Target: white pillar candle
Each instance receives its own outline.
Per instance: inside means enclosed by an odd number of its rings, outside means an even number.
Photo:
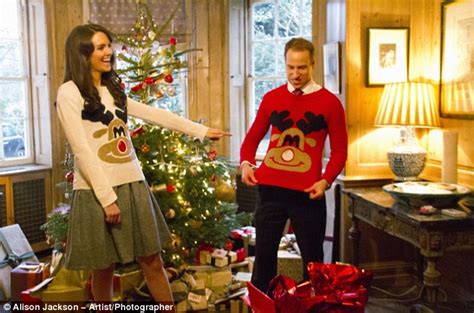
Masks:
[[[447,183],[457,183],[457,159],[458,133],[454,131],[443,131],[443,150],[442,159],[441,178],[442,182]]]

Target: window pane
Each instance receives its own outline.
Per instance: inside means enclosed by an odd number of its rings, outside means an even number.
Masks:
[[[0,12],[0,41],[3,41],[5,39],[16,39],[20,38],[19,19],[19,13],[18,0],[1,0],[1,6],[2,10]]]
[[[253,7],[253,13],[252,11],[253,19],[253,31],[254,39],[263,39],[270,38],[274,37],[275,15],[274,17],[274,3],[261,3],[263,4],[258,4]]]
[[[276,68],[277,72],[276,71],[276,76],[286,76],[285,63],[284,50],[286,42],[283,41],[279,41],[277,44],[277,64]]]
[[[264,155],[266,152],[267,151],[270,140],[271,133],[271,129],[269,129],[269,130],[265,136],[261,141],[257,149],[257,154],[260,155]]]
[[[0,81],[0,93],[3,97],[0,97],[0,111],[1,117],[0,122],[2,126],[3,146],[3,156],[7,159],[11,158],[24,157],[28,133],[26,119],[26,104],[25,83],[22,81]]]
[[[26,96],[25,91],[26,89],[25,82],[21,81],[4,81],[0,80],[0,94],[2,95],[0,98],[0,108],[1,118],[3,121],[13,119],[24,119],[26,116]]]
[[[10,120],[7,122],[3,122],[2,126],[3,132],[3,155],[5,159],[8,159],[24,157],[26,156],[25,150],[26,144],[25,146],[26,139],[25,135],[26,133],[25,120]]]
[[[19,41],[5,40],[0,40],[0,55],[2,56],[0,59],[0,77],[23,77],[23,70],[21,44]]]
[[[274,81],[274,88],[276,88],[282,85],[287,83],[287,79],[277,79],[275,80]]]
[[[274,88],[273,81],[269,80],[255,80],[254,85],[254,107],[255,109],[254,116],[256,116],[257,111],[265,93],[269,91]]]
[[[279,37],[287,38],[286,37],[296,36],[300,34],[299,29],[299,23],[301,23],[301,18],[299,0],[287,0],[285,1],[280,1],[279,10],[278,29],[278,33]]]
[[[178,83],[174,83],[166,86],[163,85],[159,86],[161,94],[167,95],[165,97],[161,97],[152,105],[161,108],[183,115],[185,115],[184,108],[185,99],[183,98],[186,91],[186,88],[183,81],[181,79]]]
[[[252,54],[253,62],[253,75],[256,77],[274,76],[275,68],[275,42],[255,42],[253,48],[253,56]]]
[[[301,20],[302,34],[304,36],[311,36],[312,34],[312,0],[303,0],[301,12],[302,12]]]

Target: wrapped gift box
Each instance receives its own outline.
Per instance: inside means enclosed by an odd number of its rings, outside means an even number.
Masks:
[[[277,270],[277,274],[287,276],[298,282],[303,281],[303,264],[301,256],[297,254],[282,250],[279,250],[278,253]]]
[[[189,291],[188,285],[184,282],[180,280],[176,280],[170,283],[170,287],[172,292],[174,301],[179,302],[180,302],[186,299],[188,295]]]
[[[196,287],[190,290],[185,300],[183,300],[177,303],[176,308],[177,312],[185,312],[203,310],[208,310],[208,292],[206,292],[204,281],[197,279],[196,282]]]
[[[25,290],[33,287],[40,283],[49,276],[49,272],[48,265],[44,263],[40,263],[24,262],[11,271],[11,301],[21,301],[21,292]]]
[[[240,299],[241,300],[230,300],[230,313],[248,313],[248,307],[246,303]]]
[[[233,251],[229,251],[222,249],[216,249],[210,254],[206,254],[207,260],[206,259],[206,264],[210,264],[216,267],[217,267],[221,268],[226,266],[237,261],[237,253]]]
[[[230,269],[217,269],[213,267],[209,266],[200,266],[198,267],[190,267],[190,269],[196,270],[194,277],[198,280],[203,280],[205,284],[205,287],[210,289],[214,291],[215,290],[231,284],[232,280],[232,273]]]
[[[43,302],[73,301],[78,302],[82,302],[91,299],[90,290],[88,286],[88,280],[90,275],[90,271],[75,271],[69,270],[63,267],[58,272],[55,277],[51,277],[29,290],[28,294],[23,291],[22,298],[39,298]]]
[[[127,297],[127,296],[135,287],[139,287],[144,280],[143,273],[141,269],[137,269],[132,271],[119,273],[115,273],[113,279],[113,301],[124,301]]]
[[[23,232],[18,224],[15,224],[0,228],[0,301],[7,301],[11,296],[11,271],[17,266],[23,262],[39,262],[33,251]]]

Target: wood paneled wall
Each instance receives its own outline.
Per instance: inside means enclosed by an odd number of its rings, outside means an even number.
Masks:
[[[366,87],[367,35],[367,27],[406,27],[410,28],[409,47],[409,80],[431,82],[439,92],[441,37],[441,0],[396,0],[390,1],[368,0],[327,0],[331,2],[344,2],[346,6],[346,32],[342,62],[346,72],[342,77],[348,125],[349,137],[349,154],[345,175],[342,181],[347,187],[353,184],[372,184],[371,179],[381,179],[393,177],[386,160],[386,152],[398,135],[395,130],[374,127],[373,123],[383,87]],[[474,187],[474,143],[472,135],[474,120],[451,119],[441,118],[441,129],[428,131],[418,131],[417,135],[428,152],[428,161],[421,177],[439,182],[442,150],[441,130],[454,130],[459,133],[458,146],[458,183]],[[362,230],[368,240],[363,241],[360,248],[365,262],[380,262],[386,260],[394,260],[413,261],[410,252],[412,248],[403,243],[390,242],[387,246],[386,239],[371,228]],[[454,286],[461,287],[472,293],[474,284],[471,267],[473,251],[449,253],[438,265],[438,269],[443,275],[443,287],[447,281]],[[349,223],[347,211],[347,203],[342,203],[341,222],[341,255],[343,260],[348,251],[347,238]],[[329,25],[338,23],[329,16]],[[399,251],[396,256],[392,251]]]
[[[396,129],[374,128],[373,123],[383,87],[366,87],[367,47],[367,27],[406,27],[410,28],[409,47],[409,80],[423,81],[433,83],[438,90],[440,71],[441,0],[400,0],[392,1],[362,0],[360,1],[346,1],[347,10],[346,19],[347,23],[344,61],[347,72],[342,78],[346,90],[345,94],[349,135],[349,157],[346,168],[346,175],[350,178],[368,179],[373,178],[387,178],[392,176],[386,160],[386,150],[399,138]],[[474,146],[470,135],[474,120],[441,119],[442,129],[456,130],[459,134],[458,183],[474,186]],[[418,136],[429,152],[427,166],[421,177],[440,181],[441,145],[441,137],[437,131],[419,131]]]
[[[203,50],[191,55],[189,65],[189,119],[205,119],[204,124],[211,127],[229,131],[229,104],[228,95],[229,91],[228,80],[228,22],[229,0],[191,0],[186,1],[187,8],[188,30],[190,47]],[[228,155],[230,141],[226,138],[214,143],[219,154]]]
[[[45,0],[48,35],[49,77],[51,113],[52,150],[52,160],[53,162],[51,191],[53,196],[53,205],[56,205],[62,199],[61,190],[56,189],[56,184],[65,180],[64,176],[62,162],[64,158],[65,149],[64,145],[66,140],[59,123],[54,105],[58,88],[62,82],[64,71],[64,46],[68,33],[76,26],[82,23],[83,19],[83,5],[82,0],[71,0],[65,1]]]

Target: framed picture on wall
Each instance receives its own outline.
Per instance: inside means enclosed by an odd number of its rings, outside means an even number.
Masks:
[[[406,82],[408,79],[408,52],[409,32],[409,28],[369,28],[368,33],[367,86],[380,86],[388,83],[401,82]]]
[[[474,119],[474,9],[474,0],[465,0],[463,1],[447,1],[442,4],[442,40],[441,63],[440,113],[442,117],[465,118]]]
[[[324,82],[324,87],[333,93],[338,94],[340,93],[340,70],[339,47],[339,42],[332,42],[323,45],[323,60]]]

